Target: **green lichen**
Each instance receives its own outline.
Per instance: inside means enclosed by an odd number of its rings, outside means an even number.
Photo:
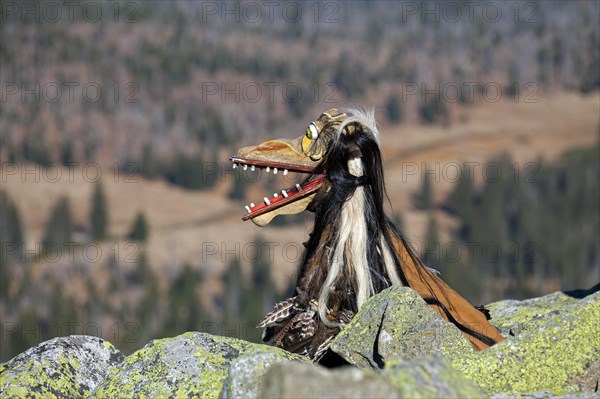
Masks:
[[[461,334],[447,323],[434,327],[431,309],[412,296],[410,289],[394,288],[383,292],[366,303],[356,317],[338,336],[332,344],[332,349],[350,362],[360,367],[383,367],[391,370],[394,355],[403,358],[400,362],[411,361],[419,356],[445,356],[457,370],[461,372],[485,394],[525,395],[534,392],[546,392],[559,395],[575,392],[579,389],[572,378],[582,375],[589,364],[600,357],[600,292],[579,301],[561,292],[525,301],[504,301],[491,305],[492,321],[506,333],[510,332],[514,334],[498,345],[481,352],[473,351]],[[414,384],[416,379],[427,386],[428,375],[413,375],[409,374],[393,379],[397,386]],[[424,396],[439,396],[429,392],[423,392]],[[409,396],[422,394],[412,392]]]
[[[80,391],[84,396],[90,392],[81,388],[76,382],[72,371],[69,367],[68,359],[63,356],[58,356],[56,362],[41,362],[37,359],[33,359],[13,366],[10,361],[7,368],[2,373],[0,393],[5,397],[22,397],[21,393],[30,391],[42,397],[56,397],[60,396],[71,397],[81,397]]]
[[[331,344],[331,349],[352,364],[361,367],[381,368],[387,359],[393,357],[415,358],[426,355],[441,354],[451,357],[459,357],[466,353],[473,352],[472,346],[457,328],[444,320],[426,304],[422,298],[408,287],[392,287],[381,292],[368,300],[349,324],[338,335]]]
[[[453,366],[462,372],[486,393],[521,394],[544,391],[559,395],[578,391],[578,387],[571,383],[572,378],[583,373],[587,365],[600,357],[600,292],[560,311],[550,311],[542,316],[538,316],[535,322],[536,328],[524,332],[518,339],[511,337],[489,349],[453,360]]]
[[[10,398],[23,398],[27,397],[29,393],[28,389],[22,386],[10,386],[4,391],[3,392],[3,397]],[[56,396],[52,395],[53,396],[49,396],[49,398],[56,398]]]
[[[188,332],[177,337],[155,340],[131,355],[120,365],[112,370],[107,377],[95,390],[93,396],[97,398],[130,397],[183,397],[216,398],[222,390],[232,362],[244,354],[252,354],[262,352],[284,352],[279,349],[235,339],[194,332]]]
[[[220,396],[222,399],[237,398],[243,398],[247,399],[260,398],[259,393],[263,388],[263,377],[269,368],[275,365],[287,363],[292,361],[301,362],[310,362],[307,357],[294,354],[275,348],[270,348],[269,352],[263,351],[255,352],[241,356],[230,364],[227,380],[226,378],[223,389]]]
[[[94,337],[73,336],[62,338],[56,338],[32,348],[7,362],[0,371],[0,397],[13,398],[22,398],[26,392],[28,397],[37,397],[50,398],[59,397],[80,398],[89,396],[97,381],[103,378],[105,373],[111,365],[110,360],[102,360],[98,359],[118,359],[119,354],[113,346],[106,347],[101,339]],[[89,367],[82,367],[83,363]]]
[[[381,374],[369,369],[360,369],[352,367],[344,367],[331,370],[312,364],[304,364],[296,362],[289,362],[271,367],[265,375],[264,381],[258,394],[259,398],[397,398],[401,397],[400,392]]]
[[[538,320],[543,320],[543,316],[552,312],[559,312],[577,303],[577,299],[565,294],[562,292],[557,292],[545,296],[521,301],[511,300],[507,300],[496,302],[486,306],[490,312],[492,324],[501,329],[506,334],[518,335],[532,329],[536,329]]]
[[[410,360],[398,358],[388,360],[382,373],[394,387],[400,391],[402,397],[417,398],[451,397],[470,398],[479,398],[483,396],[476,386],[466,379],[462,374],[452,367],[448,360],[434,356],[432,357]]]

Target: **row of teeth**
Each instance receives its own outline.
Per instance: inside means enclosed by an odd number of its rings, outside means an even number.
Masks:
[[[251,203],[250,206],[246,205],[245,208],[248,213],[252,212],[251,208],[255,208],[255,203]],[[263,201],[266,206],[271,205],[271,202],[268,197],[264,197],[264,201]],[[284,198],[288,198],[289,194],[286,190],[281,190],[281,194]],[[298,192],[302,191],[302,189],[301,185],[297,183],[295,187]],[[274,193],[272,198],[276,198],[280,195],[278,193]]]
[[[278,174],[279,169],[275,167],[273,168],[272,168],[268,166],[265,168],[266,172],[271,172],[272,169],[273,174]],[[250,168],[251,172],[256,170],[256,166],[251,164]],[[288,170],[284,168],[283,173],[284,177],[288,174]],[[243,168],[244,171],[248,170],[248,165],[244,163]],[[237,169],[238,165],[237,163],[233,163],[233,169]],[[262,168],[258,167],[260,168],[258,169],[264,169]]]

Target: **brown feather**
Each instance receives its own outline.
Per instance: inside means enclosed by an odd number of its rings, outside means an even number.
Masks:
[[[295,313],[294,305],[296,302],[296,297],[292,297],[275,305],[274,310],[265,316],[261,322],[256,326],[259,328],[271,327],[279,324],[283,321],[287,319],[293,314]]]

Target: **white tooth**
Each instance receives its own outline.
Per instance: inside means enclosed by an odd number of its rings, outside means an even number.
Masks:
[[[278,173],[278,169],[276,168],[274,168],[273,171],[274,174],[277,174]]]
[[[282,194],[284,198],[287,198],[288,196],[287,192],[285,191],[287,190],[282,190]]]
[[[252,208],[256,207],[255,206],[255,203],[251,203],[250,206]]]
[[[283,175],[286,176],[288,174],[288,170],[286,169],[284,169]]]
[[[266,168],[266,172],[270,172],[270,168],[268,165]]]
[[[300,185],[300,184],[297,183],[295,186],[297,190],[297,191],[301,191],[302,189]]]
[[[255,165],[252,165],[251,167],[251,171],[255,171]]]
[[[275,198],[279,195],[276,193],[273,194],[274,198]]]
[[[243,168],[244,172],[245,171],[248,169],[248,165],[245,164]]]
[[[266,205],[270,205],[271,204],[270,200],[266,197],[264,197],[264,201]]]
[[[251,213],[251,210],[249,206],[245,206],[245,210],[246,209],[248,213]]]
[[[238,165],[235,163],[234,162],[232,168],[235,169],[236,169]]]

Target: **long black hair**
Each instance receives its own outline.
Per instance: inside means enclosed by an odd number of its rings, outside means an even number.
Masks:
[[[298,287],[307,300],[315,298],[326,298],[327,302],[319,305],[330,310],[347,309],[355,313],[362,304],[359,294],[361,284],[367,285],[368,297],[394,284],[409,285],[400,265],[401,260],[394,249],[393,235],[404,244],[412,260],[423,266],[401,233],[385,213],[384,201],[387,197],[385,187],[382,159],[376,126],[369,126],[369,117],[356,117],[343,124],[338,133],[333,139],[315,173],[327,175],[327,182],[312,207],[316,211],[314,228],[306,245],[306,252],[299,272]],[[346,237],[341,231],[348,222],[352,224],[351,228],[359,232],[364,224],[364,235],[350,233],[347,241],[358,240],[365,242],[339,242]],[[366,255],[364,264],[349,255],[346,245],[362,249]],[[347,218],[349,203],[353,201],[359,203],[360,215],[355,213]],[[336,247],[341,256],[342,270],[333,270]],[[360,174],[350,168],[353,162],[360,162]],[[359,274],[364,271],[362,279]],[[326,281],[334,283],[328,285]]]

